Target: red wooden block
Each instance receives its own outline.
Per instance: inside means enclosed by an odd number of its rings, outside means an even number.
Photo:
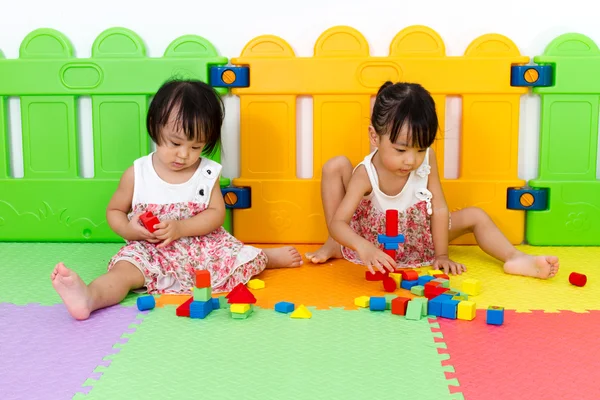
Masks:
[[[392,237],[398,236],[398,210],[392,209],[388,210],[386,210],[386,235]]]
[[[384,252],[393,259],[395,260],[396,258],[396,250],[392,249],[383,249]]]
[[[197,288],[204,288],[211,287],[211,279],[210,272],[206,270],[195,270],[195,284]]]
[[[574,272],[572,272],[569,276],[569,282],[572,284],[576,286],[582,287],[586,284],[587,280],[587,279],[586,275]]]
[[[424,296],[430,300],[433,298],[438,296],[449,290],[448,288],[445,288],[441,286],[433,286],[429,285],[431,286],[426,286],[424,292]]]
[[[365,271],[365,277],[367,281],[379,281],[384,279],[384,278],[389,276],[389,271],[388,273],[387,269],[385,274],[379,271],[375,271],[376,272],[372,273],[369,270]]]
[[[444,279],[449,280],[449,276],[445,274],[438,274],[440,275],[435,275],[437,276],[433,277],[437,279],[440,278]]]
[[[401,270],[400,272],[402,276],[403,282],[404,280],[409,281],[419,280],[418,279],[419,277],[418,272],[417,272],[413,270]]]
[[[176,315],[182,317],[189,317],[190,315],[190,305],[193,301],[193,297],[190,297],[187,301],[180,305],[176,310]]]
[[[409,298],[399,297],[395,298],[391,301],[391,313],[397,315],[405,315],[406,313],[408,303],[410,300]]]
[[[249,290],[243,283],[239,283],[226,297],[229,304],[255,304],[257,300],[254,296]]]
[[[155,225],[161,222],[159,220],[151,211],[146,211],[146,212],[141,215],[140,215],[139,219],[147,230],[152,233],[155,231],[154,226]]]
[[[383,279],[383,286],[385,291],[388,292],[393,292],[397,289],[397,285],[395,280],[392,278],[388,276]]]

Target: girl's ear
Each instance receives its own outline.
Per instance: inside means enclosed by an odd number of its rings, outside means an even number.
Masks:
[[[377,148],[379,147],[379,143],[380,137],[376,132],[373,126],[371,124],[369,127],[369,135],[370,143],[372,148]]]

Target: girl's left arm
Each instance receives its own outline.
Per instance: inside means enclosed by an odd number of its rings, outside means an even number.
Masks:
[[[157,238],[164,241],[156,247],[166,247],[169,243],[182,237],[193,236],[193,237],[202,236],[212,232],[224,224],[225,216],[225,205],[220,187],[220,179],[217,179],[211,192],[211,197],[207,209],[197,215],[184,220],[175,220],[165,221],[156,225],[157,230],[154,232]]]
[[[448,238],[449,216],[449,212],[441,184],[437,161],[434,150],[430,147],[429,152],[429,163],[431,168],[428,180],[428,189],[432,194],[432,206],[433,212],[431,218],[431,229],[436,259],[446,257],[448,257]]]

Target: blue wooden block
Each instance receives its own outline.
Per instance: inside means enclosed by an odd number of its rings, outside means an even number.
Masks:
[[[381,234],[379,234],[378,237],[378,242],[383,244],[388,243],[395,243],[397,244],[404,243],[405,240],[404,235],[400,234],[397,236],[389,236]]]
[[[294,311],[295,307],[294,303],[292,303],[283,301],[275,304],[275,311],[282,313],[289,313]]]
[[[507,202],[506,209],[517,210],[540,211],[548,209],[548,189],[544,188],[542,189],[522,188],[511,187],[513,188],[507,188]]]
[[[398,250],[399,248],[399,247],[398,243],[384,243],[384,249],[387,250]]]
[[[553,69],[551,65],[520,65],[516,66],[511,66],[511,86],[524,87],[543,87],[552,86]]]
[[[136,301],[138,310],[141,311],[149,310],[155,308],[155,299],[153,296],[149,295],[147,296],[142,296],[138,297]]]
[[[213,298],[210,300],[212,303],[212,309],[215,310],[220,309],[220,303],[219,298]]]
[[[451,298],[446,300],[445,299],[442,303],[441,314],[442,317],[452,319],[456,319],[457,317],[457,307],[459,303],[459,301],[453,300]]]
[[[210,85],[214,87],[249,87],[249,67],[235,66],[210,66]]]
[[[384,297],[370,297],[370,303],[369,301],[370,310],[373,311],[382,311],[386,310],[386,298]]]
[[[486,313],[486,322],[487,324],[496,325],[502,325],[504,321],[504,309],[503,307],[493,306],[489,306]]]
[[[190,318],[204,319],[213,309],[212,304],[212,300],[208,301],[193,301],[190,304]]]
[[[403,280],[402,280],[401,284],[401,288],[409,290],[413,287],[418,285],[418,280],[411,281]]]
[[[428,315],[439,316],[437,317],[441,316],[442,310],[442,305],[445,300],[440,296],[438,296],[428,301]]]
[[[432,277],[434,276],[425,275],[418,277],[418,285],[424,286],[427,283],[436,278]]]
[[[228,186],[221,188],[221,191],[224,199],[226,208],[233,209],[245,209],[251,207],[251,187],[242,187]]]

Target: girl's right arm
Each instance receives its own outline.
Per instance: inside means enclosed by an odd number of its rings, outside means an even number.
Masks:
[[[386,269],[393,271],[396,264],[394,260],[373,244],[353,231],[349,224],[360,202],[365,195],[371,192],[372,188],[365,168],[361,165],[356,170],[350,179],[346,193],[332,219],[328,228],[331,237],[344,246],[354,249],[372,273],[374,267],[384,273]]]
[[[134,185],[134,174],[133,165],[123,173],[117,189],[113,195],[107,207],[106,216],[109,225],[113,231],[126,240],[133,241],[146,240],[155,243],[159,241],[154,234],[145,229],[139,222],[139,215],[135,215],[130,221],[126,215],[131,209]]]

